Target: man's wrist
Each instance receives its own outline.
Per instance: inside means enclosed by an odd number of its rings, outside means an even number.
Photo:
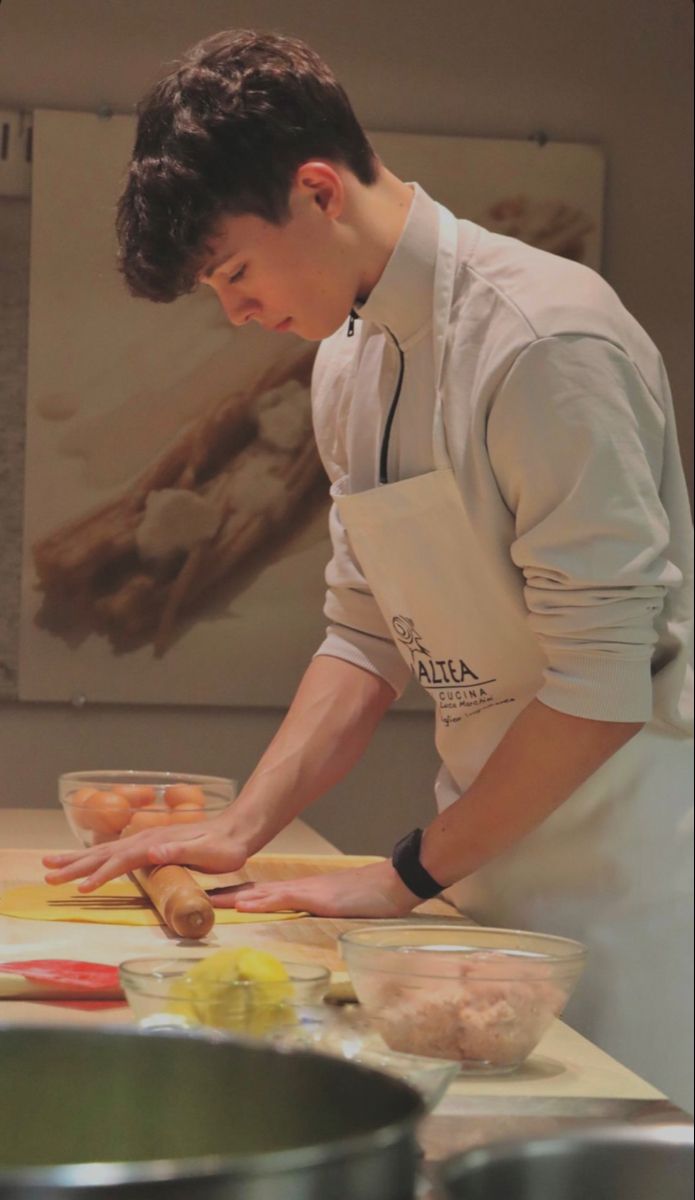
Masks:
[[[436,880],[423,865],[421,859],[422,829],[416,828],[399,840],[394,847],[391,858],[392,865],[399,878],[412,894],[421,900],[430,899],[440,894],[445,885]]]
[[[266,835],[258,820],[258,814],[249,806],[248,810],[244,811],[245,806],[238,808],[235,800],[222,815],[221,823],[225,836],[231,839],[244,849],[247,857],[261,850],[272,837],[272,832]]]
[[[411,891],[403,881],[394,867],[393,862],[389,859],[385,859],[383,865],[390,893],[394,901],[405,915],[422,902],[421,898]]]

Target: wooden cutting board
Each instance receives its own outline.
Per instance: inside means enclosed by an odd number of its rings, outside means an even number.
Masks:
[[[225,945],[255,945],[296,961],[320,963],[335,972],[343,972],[344,966],[337,943],[339,934],[367,923],[364,919],[310,917],[284,922],[248,925],[216,925],[207,939],[193,943],[179,939],[161,926],[144,927],[33,921],[0,916],[0,956],[7,959],[50,957],[88,960],[116,964],[128,958],[149,955],[185,956],[195,949]],[[255,880],[266,881],[290,878],[365,865],[379,860],[371,856],[261,854],[251,858],[242,870],[222,875],[194,874],[204,887],[211,888]],[[41,863],[42,850],[0,850],[0,890],[43,880],[44,869]],[[432,900],[420,905],[414,912],[420,918],[463,918],[452,906],[441,900]]]

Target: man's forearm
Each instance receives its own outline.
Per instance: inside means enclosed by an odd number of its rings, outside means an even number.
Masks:
[[[230,822],[252,853],[256,852],[295,817],[342,778],[357,762],[368,745],[379,722],[395,699],[395,692],[383,679],[344,660],[322,655],[313,660],[304,675],[286,717],[230,811]]]
[[[421,851],[421,861],[429,873],[440,883],[447,886],[467,876],[507,849],[542,822],[606,761],[641,729],[641,724],[603,722],[568,716],[534,700],[517,718],[466,793],[440,814],[425,831]]]

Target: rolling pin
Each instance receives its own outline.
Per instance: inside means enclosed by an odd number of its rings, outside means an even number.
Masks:
[[[166,925],[178,936],[189,939],[203,938],[213,927],[215,920],[214,909],[207,895],[186,868],[178,865],[164,865],[134,869],[131,874],[137,884],[150,900]]]

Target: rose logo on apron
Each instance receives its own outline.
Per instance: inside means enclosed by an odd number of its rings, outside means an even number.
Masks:
[[[461,721],[461,713],[455,715],[451,710],[464,710],[462,715],[468,715],[494,703],[494,696],[485,688],[497,681],[493,677],[484,680],[461,658],[435,659],[423,643],[412,618],[399,614],[390,621],[402,654],[405,648],[409,656],[411,672],[420,685],[432,696],[437,708],[437,715],[446,726]]]

